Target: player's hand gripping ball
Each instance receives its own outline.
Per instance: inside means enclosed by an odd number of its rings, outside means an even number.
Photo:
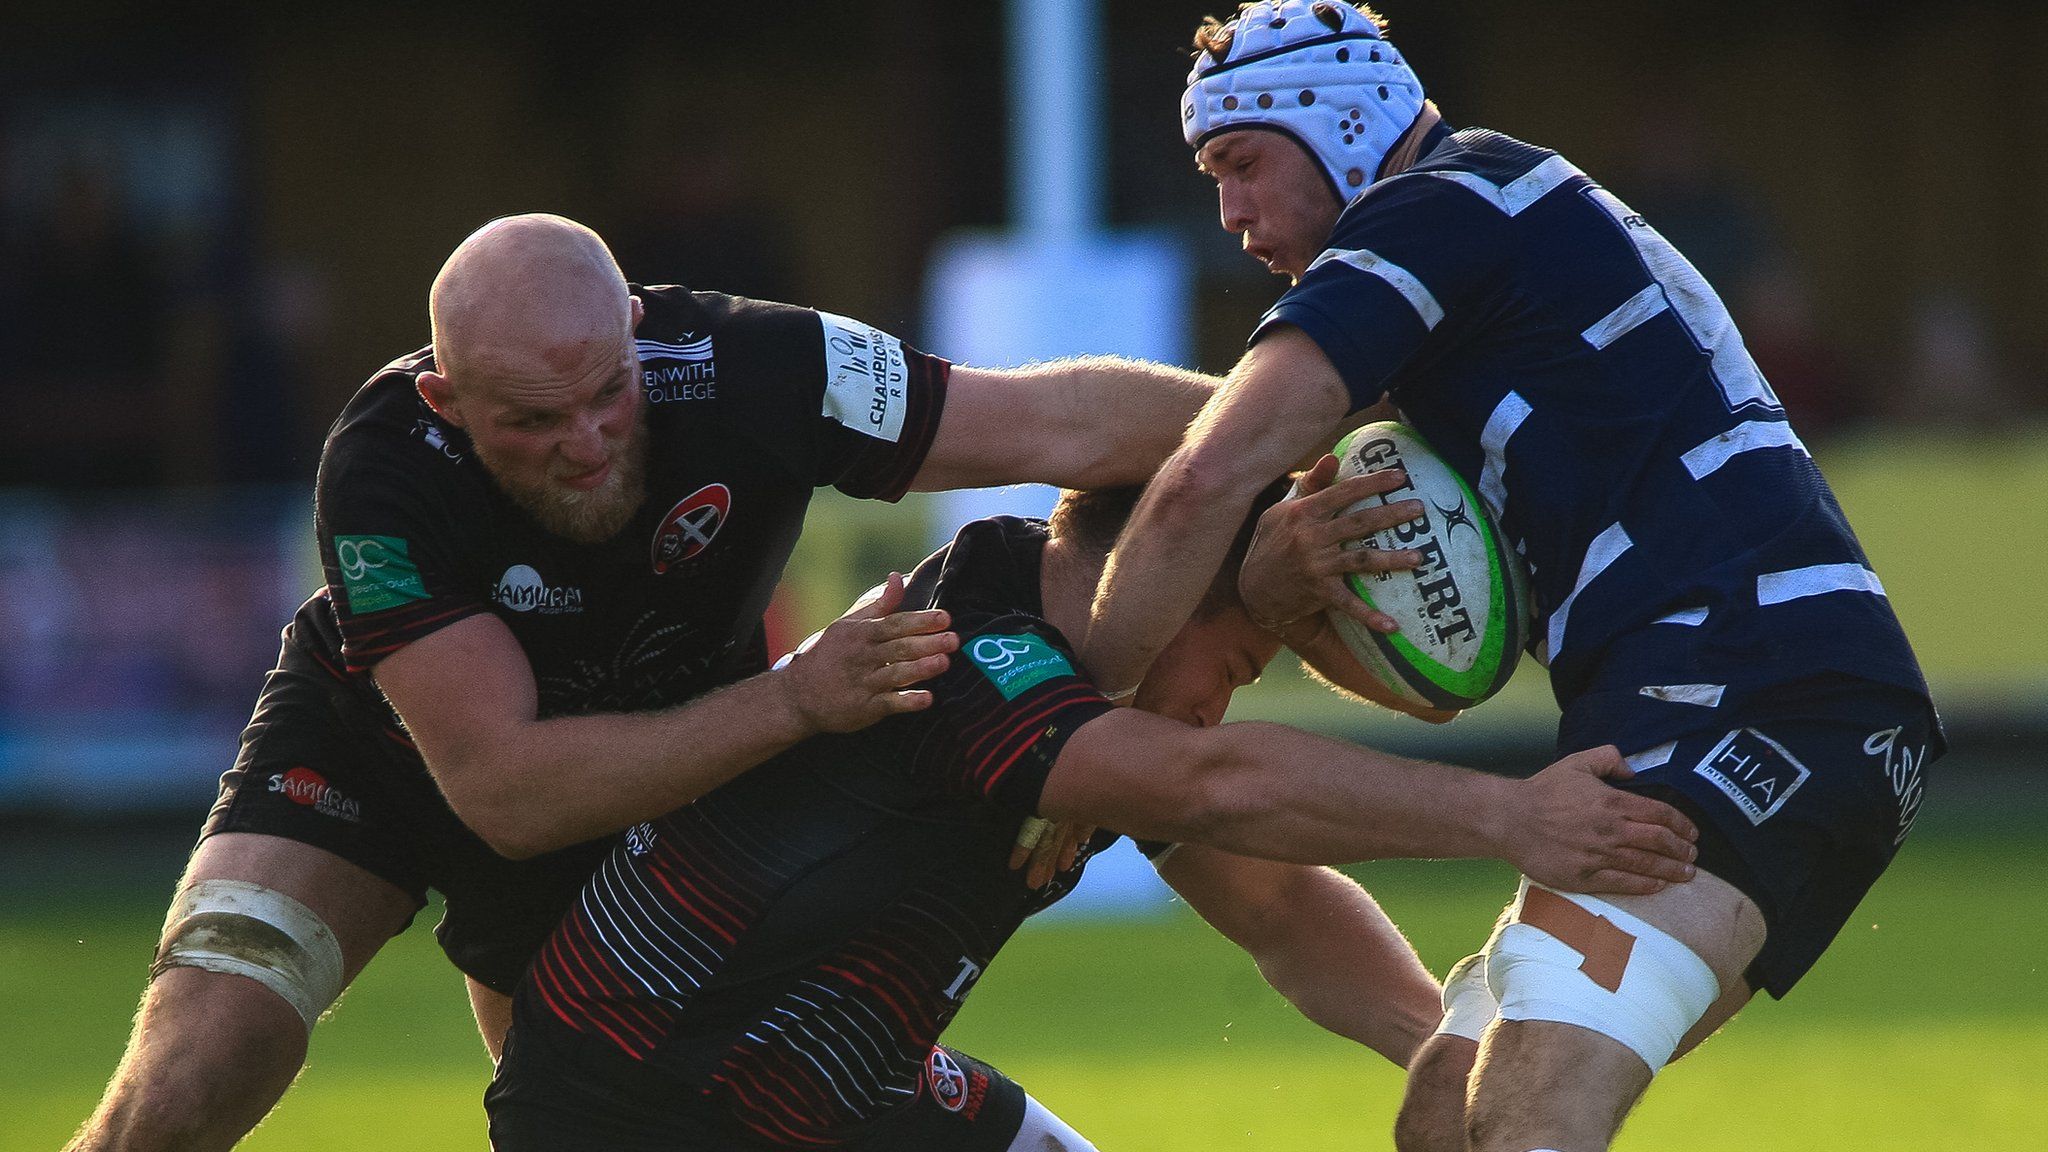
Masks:
[[[1419,552],[1422,561],[1412,569],[1348,574],[1344,579],[1354,595],[1398,624],[1398,631],[1384,635],[1370,630],[1342,611],[1330,610],[1327,618],[1360,663],[1372,676],[1406,701],[1429,709],[1460,710],[1488,699],[1509,680],[1530,631],[1530,601],[1525,564],[1501,534],[1475,492],[1413,429],[1397,422],[1379,422],[1356,429],[1337,443],[1338,481],[1385,468],[1405,471],[1408,485],[1360,501],[1347,512],[1412,499],[1422,502],[1423,515],[1345,545]]]

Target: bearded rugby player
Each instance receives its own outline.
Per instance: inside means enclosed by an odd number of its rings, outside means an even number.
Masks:
[[[226,1149],[259,1121],[297,1075],[314,1022],[435,888],[446,898],[441,945],[468,979],[485,1041],[495,1055],[519,974],[616,831],[676,808],[809,735],[854,728],[931,701],[908,686],[942,668],[955,643],[942,612],[894,613],[894,593],[828,630],[824,641],[784,671],[767,671],[761,621],[816,486],[892,501],[906,491],[1028,482],[1084,487],[1141,483],[1175,445],[1211,382],[1190,372],[1102,358],[1002,372],[950,367],[871,326],[830,313],[674,287],[631,287],[596,234],[562,217],[528,214],[495,221],[464,241],[443,266],[430,296],[433,342],[378,371],[341,413],[322,452],[315,525],[328,585],[296,615],[173,904],[127,1053],[74,1149]]]

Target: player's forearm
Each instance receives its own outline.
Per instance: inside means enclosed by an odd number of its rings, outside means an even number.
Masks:
[[[1114,694],[1132,689],[1187,619],[1215,575],[1255,495],[1322,442],[1345,412],[1345,393],[1314,346],[1298,334],[1296,339],[1272,338],[1255,347],[1203,409],[1180,448],[1164,464],[1134,511],[1104,572],[1080,655],[1093,680]],[[1329,379],[1312,377],[1318,362]]]
[[[1383,858],[1507,858],[1511,846],[1513,781],[1469,770],[1408,760],[1269,723],[1249,722],[1225,725],[1202,734],[1201,763],[1196,769],[1197,818],[1203,825],[1187,838],[1248,855],[1295,862],[1332,864]]]
[[[1146,483],[1180,445],[1187,428],[1211,397],[1218,379],[1165,364],[1106,356],[1091,356],[1059,361],[1022,370],[1043,375],[1045,384],[1057,390],[1063,415],[1065,456],[1058,462],[1063,475],[1047,477],[1049,482],[1070,488],[1090,489]]]
[[[664,711],[557,717],[515,726],[487,755],[493,758],[488,771],[466,774],[490,783],[449,798],[459,814],[496,852],[515,858],[523,858],[617,832],[636,823],[661,816],[700,797],[815,733],[792,701],[784,672],[767,672]]]
[[[1197,462],[1185,448],[1166,463],[1138,503],[1105,568],[1079,655],[1092,680],[1114,698],[1134,689],[1158,656],[1190,617],[1213,578],[1259,487],[1224,469]]]

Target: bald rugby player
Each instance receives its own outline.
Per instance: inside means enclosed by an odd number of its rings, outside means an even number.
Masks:
[[[1173,449],[1210,387],[1195,373],[1104,357],[999,372],[952,367],[869,325],[831,313],[674,287],[631,287],[596,233],[562,217],[526,214],[490,223],[455,249],[432,286],[433,343],[382,368],[342,411],[322,452],[315,511],[327,586],[297,613],[173,902],[126,1056],[72,1149],[227,1149],[272,1108],[302,1066],[312,1025],[436,888],[447,902],[437,936],[468,982],[486,1045],[497,1055],[517,979],[616,831],[673,810],[804,739],[930,705],[929,692],[903,690],[942,671],[957,641],[943,612],[896,613],[901,580],[781,671],[767,670],[762,618],[817,486],[889,501],[908,491],[1039,481],[1083,489],[1142,482]]]

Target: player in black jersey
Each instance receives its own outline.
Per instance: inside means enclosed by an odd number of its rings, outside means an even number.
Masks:
[[[942,612],[894,613],[895,593],[840,622],[786,671],[766,671],[761,618],[817,485],[888,500],[909,490],[1039,481],[1084,487],[1139,482],[1169,453],[1209,385],[1193,373],[1101,358],[1006,372],[953,368],[870,326],[827,313],[675,287],[629,287],[594,233],[555,216],[495,221],[459,246],[434,283],[434,345],[393,362],[369,381],[336,421],[322,456],[315,513],[327,587],[296,615],[176,898],[127,1057],[74,1148],[226,1148],[257,1122],[296,1075],[312,1024],[435,887],[448,903],[438,936],[469,982],[486,1042],[495,1053],[519,973],[602,852],[591,840],[672,809],[803,738],[929,704],[910,684],[942,667],[955,643]]]
[[[1437,1019],[1436,986],[1369,896],[1343,875],[1308,864],[1390,856],[1498,856],[1557,882],[1601,888],[1685,877],[1687,823],[1663,805],[1604,786],[1599,772],[1627,772],[1612,749],[1572,759],[1522,782],[1404,761],[1268,723],[1219,724],[1233,689],[1255,680],[1280,643],[1250,622],[1236,596],[1237,561],[1252,540],[1249,520],[1202,608],[1147,678],[1132,708],[1115,708],[1076,668],[1063,631],[1085,624],[1090,594],[1136,492],[1069,494],[1050,522],[1005,518],[972,522],[909,577],[908,602],[948,613],[964,641],[959,659],[927,684],[936,705],[850,734],[814,737],[684,808],[636,827],[616,846],[529,969],[488,1107],[499,1152],[810,1147],[949,1151],[1083,1149],[1089,1144],[991,1067],[938,1044],[942,1032],[1020,922],[1064,895],[1115,833],[1097,833],[1048,889],[1034,889],[1007,860],[1020,822],[1036,815],[1130,831],[1189,903],[1255,956],[1267,977],[1309,1017],[1404,1064]]]
[[[1081,651],[1107,685],[1132,684],[1180,626],[1248,501],[1274,472],[1330,445],[1347,415],[1388,404],[1470,485],[1527,567],[1535,620],[1531,645],[1561,710],[1558,750],[1618,744],[1639,773],[1621,786],[1671,798],[1702,828],[1699,879],[1649,896],[1599,898],[1525,879],[1483,952],[1448,980],[1454,1011],[1416,1063],[1397,1141],[1406,1149],[1602,1149],[1659,1070],[1725,1022],[1759,990],[1781,997],[1814,965],[1909,834],[1943,736],[1910,643],[1848,521],[1714,289],[1649,220],[1556,152],[1482,128],[1451,129],[1372,7],[1333,0],[1262,0],[1202,26],[1178,112],[1198,167],[1216,180],[1221,225],[1291,286],[1258,323],[1244,357],[1149,491],[1112,563]],[[1253,603],[1256,614],[1304,646],[1329,637],[1324,609],[1366,614],[1337,578],[1349,561],[1326,536],[1316,594]]]

